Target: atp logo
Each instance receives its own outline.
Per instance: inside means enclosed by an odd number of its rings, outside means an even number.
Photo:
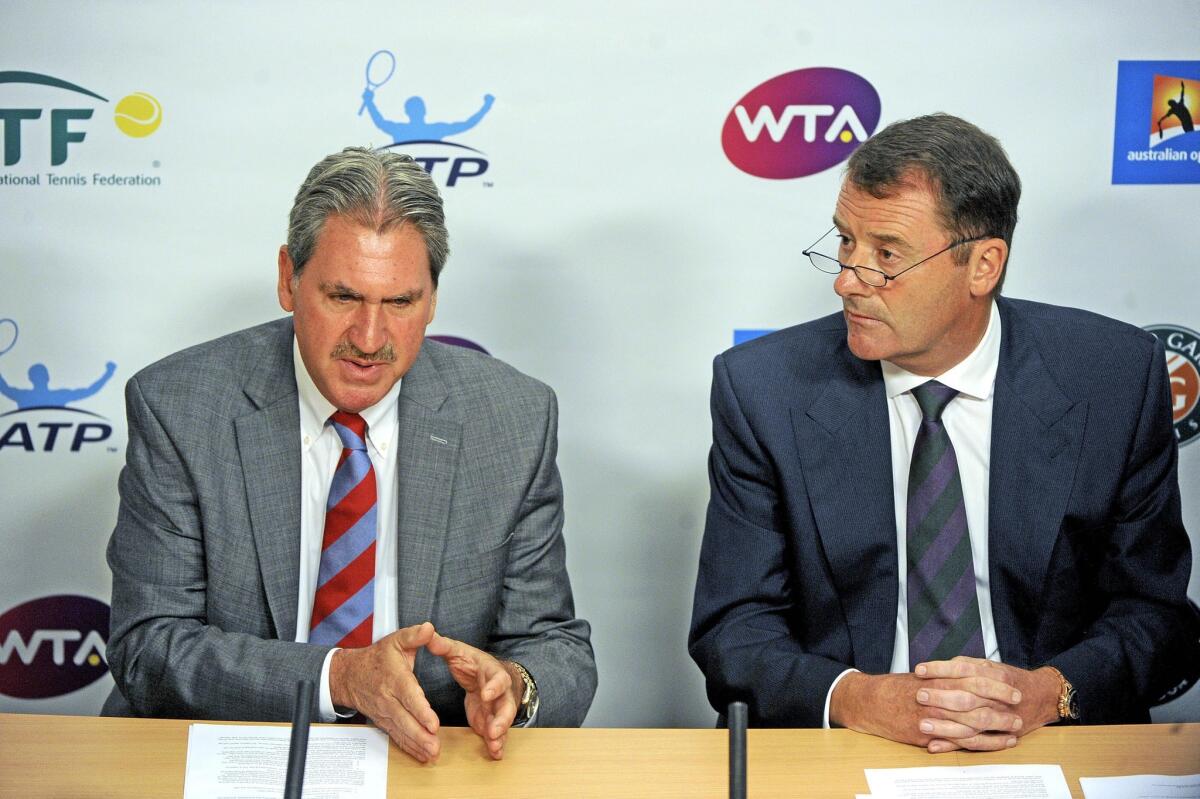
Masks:
[[[44,363],[36,362],[29,367],[26,375],[27,385],[13,375],[5,376],[4,361],[0,360],[0,395],[16,403],[17,409],[0,414],[0,455],[9,449],[27,452],[51,452],[66,449],[77,454],[86,446],[103,442],[111,437],[113,428],[104,417],[89,411],[67,406],[95,395],[106,385],[116,371],[116,364],[110,361],[105,366],[102,374],[88,385],[79,387],[52,387],[50,371]],[[16,346],[19,336],[18,326],[13,319],[0,319],[0,356],[5,355]]]
[[[1180,445],[1190,443],[1200,435],[1200,333],[1181,326],[1165,324],[1145,327],[1163,343],[1166,353],[1168,376],[1170,384],[1173,422],[1177,439]]]
[[[103,602],[86,596],[54,595],[31,600],[0,614],[0,695],[23,699],[40,699],[64,695],[90,685],[108,672],[105,650],[110,621],[110,608]]]
[[[418,95],[409,96],[403,103],[403,117],[389,118],[376,102],[376,92],[391,80],[396,71],[396,58],[390,50],[379,50],[370,57],[365,68],[365,85],[358,114],[366,112],[376,128],[391,138],[392,143],[380,149],[399,148],[413,157],[434,178],[445,176],[445,186],[452,187],[465,179],[478,178],[488,171],[489,163],[483,152],[463,144],[445,141],[447,137],[458,135],[476,127],[491,110],[495,99],[492,94],[484,94],[479,108],[466,117],[456,121],[431,121],[425,98]]]
[[[31,136],[45,135],[48,121],[49,160],[51,166],[60,166],[68,161],[71,146],[82,143],[89,133],[87,123],[95,115],[95,102],[81,108],[78,96],[109,104],[109,99],[89,89],[55,76],[25,71],[0,71],[0,84],[5,90],[0,96],[0,120],[3,124],[4,166],[17,165],[23,159],[23,145]],[[157,131],[163,120],[162,107],[156,98],[144,92],[136,92],[120,98],[113,110],[113,123],[120,132],[132,138],[144,138]],[[21,105],[28,105],[29,91],[17,92],[16,87],[23,85],[55,90],[54,94],[46,93],[45,97],[68,98],[54,103],[54,107],[15,107],[9,103],[22,102],[14,94],[25,100]],[[48,120],[43,117],[48,109]]]
[[[770,179],[793,179],[819,173],[843,161],[874,132],[880,119],[881,107],[879,95],[868,81],[855,73],[835,68],[822,67],[796,70],[776,76],[755,87],[736,103],[725,119],[721,139],[723,150],[732,164],[749,175]]]

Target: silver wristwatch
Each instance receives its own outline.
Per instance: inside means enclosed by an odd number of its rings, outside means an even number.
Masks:
[[[524,689],[514,722],[515,725],[521,725],[532,719],[538,709],[539,697],[536,684],[529,672],[521,664],[514,661],[510,661],[520,674],[524,684]]]

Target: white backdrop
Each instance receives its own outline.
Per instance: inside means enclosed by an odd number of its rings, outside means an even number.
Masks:
[[[35,446],[0,446],[0,613],[58,593],[109,599],[104,550],[116,513],[115,483],[126,439],[121,387],[136,370],[176,349],[281,315],[274,296],[275,257],[294,190],[316,159],[349,144],[391,144],[359,108],[367,58],[381,48],[397,54],[397,72],[375,95],[381,111],[396,119],[410,94],[424,97],[432,120],[463,120],[491,93],[496,103],[476,127],[450,139],[484,152],[489,171],[445,189],[452,255],[442,279],[435,333],[465,337],[556,388],[561,404],[560,463],[566,491],[568,553],[578,612],[592,622],[601,683],[588,723],[601,726],[709,726],[715,718],[685,644],[706,496],[710,359],[731,344],[735,328],[779,328],[838,309],[829,278],[813,270],[799,252],[828,227],[841,168],[794,180],[763,180],[737,170],[721,151],[720,130],[733,105],[753,87],[783,72],[822,65],[853,71],[873,84],[882,102],[882,123],[942,109],[974,121],[1003,141],[1025,185],[1006,294],[1083,307],[1140,325],[1173,324],[1200,330],[1195,249],[1160,246],[1195,230],[1200,194],[1195,185],[1111,185],[1118,60],[1195,59],[1200,25],[1195,1],[1163,0],[1149,13],[1121,2],[897,3],[862,0],[852,4],[607,3],[598,5],[461,3],[224,3],[6,2],[0,9],[0,70],[50,75],[104,96],[108,102],[46,85],[0,82],[0,109],[41,108],[41,117],[22,122],[20,161],[0,167],[0,177],[41,175],[40,185],[0,185],[0,319],[13,319],[20,337],[0,359],[0,374],[10,385],[29,386],[28,367],[45,363],[52,388],[89,386],[113,360],[117,373],[99,392],[70,404],[104,419],[56,409],[0,415],[0,436],[23,419]],[[41,700],[0,695],[0,711],[95,713],[112,682],[107,676],[80,690]],[[162,103],[162,124],[151,136],[131,139],[112,124],[119,100],[144,91]],[[1194,550],[1200,537],[1200,445],[1181,448],[1180,479]],[[65,129],[85,132],[60,166],[50,166],[54,108],[94,108]],[[70,452],[71,427],[48,453],[38,424],[105,423],[112,436]],[[1200,721],[1200,695],[1195,691],[1159,711],[1157,717]],[[160,185],[95,186],[95,174],[148,176]],[[87,178],[85,186],[48,185],[50,174]],[[1191,597],[1200,599],[1200,569],[1193,567]],[[17,410],[0,397],[0,414]]]

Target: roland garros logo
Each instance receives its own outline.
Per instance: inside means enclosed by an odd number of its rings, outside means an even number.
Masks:
[[[1200,434],[1200,333],[1181,326],[1165,324],[1149,326],[1145,328],[1159,339],[1165,347],[1174,427],[1177,439],[1181,445],[1191,442]]]

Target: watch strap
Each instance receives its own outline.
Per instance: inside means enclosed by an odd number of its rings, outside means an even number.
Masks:
[[[539,702],[537,687],[535,682],[526,668],[516,661],[509,661],[519,673],[524,684],[524,688],[517,712],[515,722],[519,724],[529,721],[535,715]]]
[[[1076,690],[1072,684],[1059,669],[1050,665],[1046,665],[1059,679],[1061,683],[1057,709],[1059,721],[1077,721],[1079,716]]]

